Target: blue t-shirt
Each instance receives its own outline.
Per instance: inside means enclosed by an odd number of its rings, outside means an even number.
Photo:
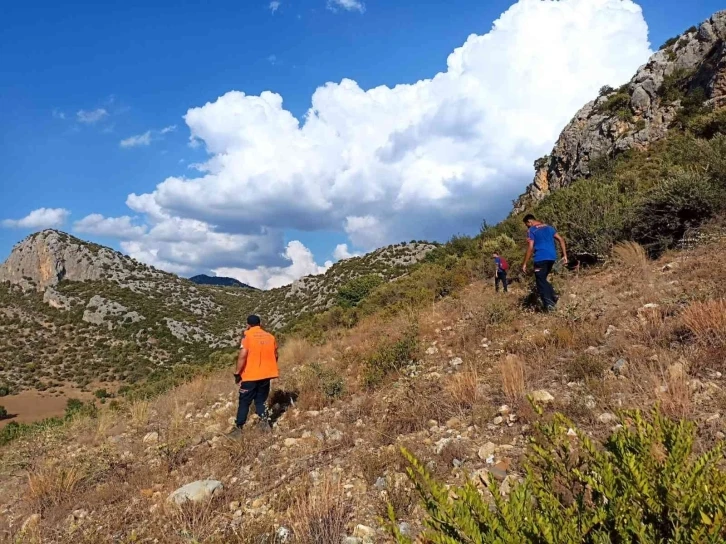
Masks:
[[[502,271],[501,258],[497,257],[495,258],[494,259],[494,263],[496,264],[497,268],[498,271]]]
[[[549,225],[543,224],[530,227],[528,231],[528,239],[534,241],[534,262],[545,261],[557,261],[557,252],[555,244],[555,239],[556,229]]]

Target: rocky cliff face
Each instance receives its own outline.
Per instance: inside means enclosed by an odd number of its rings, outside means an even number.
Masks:
[[[694,101],[717,108],[726,106],[726,11],[720,11],[699,26],[690,29],[656,53],[637,72],[630,82],[618,89],[603,88],[598,98],[588,103],[579,111],[562,132],[551,154],[535,162],[535,178],[515,203],[513,213],[519,213],[551,192],[568,185],[578,178],[590,176],[593,161],[605,157],[611,157],[630,149],[644,149],[666,135],[682,109]]]
[[[0,267],[0,282],[6,281],[23,288],[43,291],[58,284],[63,279],[71,281],[121,280],[127,278],[141,265],[132,259],[108,248],[82,241],[62,232],[54,230],[46,230],[30,236],[15,246],[7,260]]]

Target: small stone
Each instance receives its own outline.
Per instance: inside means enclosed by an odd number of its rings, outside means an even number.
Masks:
[[[533,401],[536,402],[546,403],[551,402],[555,400],[553,396],[549,392],[545,390],[538,390],[534,391],[530,394]]]
[[[239,510],[241,506],[241,505],[240,501],[231,501],[229,505],[229,510],[233,512]]]
[[[644,309],[654,309],[659,307],[659,305],[655,303],[648,303],[643,306]]]
[[[708,423],[715,421],[717,421],[721,417],[719,413],[715,413],[707,418],[706,421]]]
[[[410,524],[406,522],[400,522],[398,526],[399,533],[403,536],[410,537],[412,533],[412,530]]]
[[[584,352],[586,354],[592,355],[596,355],[599,353],[599,349],[597,347],[593,346],[589,346]]]
[[[496,416],[492,421],[494,425],[498,425],[502,424],[504,420],[502,416]]]
[[[442,438],[438,441],[436,442],[435,447],[435,451],[437,455],[442,453],[442,452],[447,445],[451,443],[452,439],[453,438]]]
[[[287,528],[283,526],[282,526],[277,529],[277,536],[280,542],[286,542],[290,539],[291,533],[291,531]]]
[[[355,527],[353,532],[353,536],[365,540],[371,540],[375,537],[376,531],[372,528],[365,525],[360,524]]]
[[[614,423],[619,419],[614,414],[607,412],[606,412],[598,416],[598,421],[604,424],[610,424]]]
[[[375,482],[374,487],[379,490],[384,490],[387,486],[387,482],[385,478],[383,477],[378,477]]]
[[[285,438],[284,442],[283,443],[285,447],[293,447],[297,445],[298,441],[297,439],[293,438]]]
[[[503,405],[499,407],[498,412],[500,415],[504,416],[508,415],[511,411],[510,407],[507,405]]]
[[[222,491],[223,487],[222,482],[215,480],[199,480],[181,487],[170,494],[167,500],[180,505],[190,501],[193,502],[200,502],[209,498]]]
[[[723,440],[725,437],[726,439],[726,434],[720,431],[719,431],[717,433],[716,431],[715,437],[719,440]]]
[[[497,446],[493,442],[488,442],[481,446],[478,451],[478,456],[481,460],[485,460],[495,453]]]
[[[237,509],[239,510],[234,511],[233,516],[235,519],[239,519],[243,517],[243,512],[241,509]]]
[[[429,355],[434,355],[438,353],[438,348],[434,347],[436,346],[432,346],[428,348],[427,347],[426,354]]]
[[[498,463],[489,469],[490,474],[497,480],[502,482],[507,476],[507,472],[505,467],[502,463]]]
[[[262,499],[258,498],[253,501],[251,506],[252,506],[253,509],[259,509],[264,505],[264,501]]]
[[[627,360],[623,358],[617,360],[615,364],[611,368],[614,373],[619,376],[623,374],[626,371],[627,367]]]
[[[608,337],[612,335],[613,333],[617,331],[617,328],[613,325],[609,325],[605,333],[605,337]]]
[[[142,441],[146,444],[150,444],[158,442],[159,436],[157,432],[149,432],[144,436]]]
[[[459,357],[455,357],[449,361],[450,366],[457,367],[463,364],[463,360]]]

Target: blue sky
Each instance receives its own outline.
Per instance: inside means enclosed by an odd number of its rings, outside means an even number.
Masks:
[[[154,190],[167,178],[190,179],[211,173],[224,180],[235,175],[212,166],[195,170],[189,166],[215,157],[237,156],[237,167],[246,171],[250,160],[233,134],[244,133],[252,118],[244,113],[241,126],[222,126],[227,117],[248,103],[230,95],[224,111],[217,99],[234,90],[253,96],[269,90],[282,96],[282,108],[272,107],[270,118],[284,108],[302,122],[316,90],[327,82],[355,81],[362,91],[381,85],[411,84],[447,70],[447,57],[472,34],[483,35],[514,2],[457,0],[424,3],[411,0],[351,0],[229,1],[175,3],[133,0],[111,6],[103,2],[14,2],[4,6],[0,29],[0,162],[3,166],[0,219],[18,219],[39,208],[61,208],[70,212],[62,229],[74,232],[73,223],[93,213],[108,218],[127,217],[138,228],[150,233],[158,221],[149,219],[147,208],[128,209],[127,195],[155,194],[168,217],[204,222],[207,226],[185,223],[185,232],[205,230],[205,235],[170,240],[171,234],[132,241],[133,236],[118,237],[107,228],[87,228],[78,235],[133,252],[135,256],[181,273],[206,270],[247,271],[263,285],[280,270],[285,277],[323,269],[339,244],[347,244],[334,257],[412,235],[446,238],[454,232],[472,231],[477,210],[446,203],[446,212],[428,213],[441,198],[439,188],[409,186],[418,166],[411,165],[396,193],[401,205],[385,213],[427,219],[409,229],[410,220],[389,224],[369,211],[359,216],[348,210],[339,217],[331,210],[342,206],[332,196],[320,212],[306,216],[299,208],[316,209],[314,194],[299,207],[276,206],[275,193],[246,211],[243,198],[237,209],[244,217],[230,213],[219,228],[215,220],[224,203],[195,206],[199,194],[185,187],[178,193]],[[723,7],[715,1],[644,0],[640,2],[652,48]],[[469,187],[457,195],[491,199],[496,209],[482,205],[481,216],[494,221],[507,213],[506,202],[528,181],[499,164],[496,169],[518,179],[506,194],[476,192]],[[1,228],[0,259],[4,259],[14,243],[35,229]],[[337,94],[322,98],[321,119],[354,108]],[[284,273],[295,252],[311,251],[315,263]],[[211,253],[200,252],[193,244],[208,245],[212,230],[229,236],[214,241],[226,249]],[[267,183],[259,176],[238,185],[246,195],[264,191]],[[283,120],[269,122],[263,132],[251,132],[256,141],[270,135],[272,144]],[[469,164],[471,157],[458,151],[446,159],[445,170],[458,172],[454,157]],[[189,109],[206,105],[192,129],[183,118]],[[286,174],[309,188],[303,171],[271,173],[275,180]],[[354,198],[368,209],[381,209],[362,192]],[[536,149],[551,147],[553,140],[544,130]],[[371,182],[361,174],[349,187],[368,186]],[[259,248],[257,258],[229,258],[236,251],[251,255]],[[459,124],[454,129],[459,140],[468,137]],[[318,161],[302,156],[300,169]],[[310,179],[328,175],[311,167]],[[347,186],[338,180],[331,191],[344,191]],[[189,146],[191,130],[199,145]],[[388,175],[380,171],[370,179],[377,180]],[[567,0],[572,4],[602,0]],[[522,163],[535,159],[523,152]],[[275,217],[267,221],[265,205]],[[572,96],[573,103],[583,103],[581,96]],[[401,198],[402,190],[417,197]],[[208,185],[210,191],[219,191],[219,185]],[[546,37],[547,27],[535,31]],[[289,260],[278,258],[286,250]],[[285,245],[294,239],[300,246]]]

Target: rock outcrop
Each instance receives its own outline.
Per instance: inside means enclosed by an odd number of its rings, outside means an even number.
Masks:
[[[551,154],[535,162],[535,178],[515,203],[513,213],[519,213],[557,189],[567,186],[577,179],[590,176],[593,161],[605,157],[611,157],[630,149],[643,149],[665,137],[682,106],[683,98],[690,93],[701,92],[704,103],[717,107],[726,106],[726,11],[720,11],[699,26],[690,29],[677,39],[657,52],[637,72],[630,82],[618,89],[603,88],[599,97],[585,105],[570,122],[561,134]]]
[[[132,259],[109,248],[82,241],[67,234],[56,230],[45,230],[30,236],[15,246],[7,260],[0,267],[0,282],[6,281],[26,289],[34,289],[42,291],[55,286],[63,279],[74,281],[92,281],[104,279],[115,280],[128,276],[138,264]]]

